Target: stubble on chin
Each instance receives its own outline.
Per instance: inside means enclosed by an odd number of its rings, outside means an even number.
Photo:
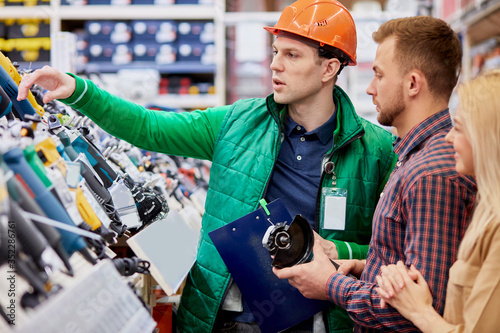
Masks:
[[[383,126],[392,126],[392,121],[388,121],[390,120],[385,117],[381,117],[380,114],[377,118],[378,123]]]
[[[389,108],[386,108],[385,112],[384,113],[381,109],[377,117],[377,120],[381,125],[386,126],[393,126],[395,119],[403,113],[405,109],[405,105],[400,100],[399,103]]]
[[[392,126],[392,121],[394,120],[389,118],[391,117],[387,117],[385,114],[379,113],[378,117],[377,115],[377,120],[379,123],[380,124],[384,126]]]

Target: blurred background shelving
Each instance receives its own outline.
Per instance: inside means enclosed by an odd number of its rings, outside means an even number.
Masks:
[[[0,48],[14,61],[18,61],[22,67],[39,68],[47,64],[94,77],[98,76],[105,88],[138,102],[182,109],[202,108],[231,103],[240,98],[264,96],[272,92],[270,69],[272,37],[261,28],[266,25],[272,25],[278,20],[281,10],[294,1],[288,0],[263,0],[257,1],[225,0],[54,0],[50,2],[42,0],[2,0],[0,6]],[[358,66],[346,68],[337,82],[348,92],[359,114],[376,123],[376,113],[370,97],[364,93],[372,77],[371,64],[377,49],[370,36],[381,23],[392,18],[415,15],[430,15],[442,18],[451,24],[461,37],[464,49],[462,80],[470,79],[484,69],[500,67],[500,0],[380,0],[372,1],[340,0],[350,10],[356,22],[358,34]],[[72,57],[61,56],[74,43],[79,54]],[[144,93],[137,86],[147,87],[156,91]],[[76,40],[71,39],[63,32],[73,32]],[[124,77],[131,82],[128,86],[120,82]],[[23,47],[29,50],[16,50]]]

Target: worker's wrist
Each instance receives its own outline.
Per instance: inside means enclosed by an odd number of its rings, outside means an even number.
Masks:
[[[63,99],[61,99],[61,103],[62,102],[69,105],[75,104],[81,100],[83,96],[87,91],[88,88],[86,82],[81,78],[80,78],[72,73],[66,73],[70,76],[71,76],[74,81],[74,90],[72,94],[67,98]]]

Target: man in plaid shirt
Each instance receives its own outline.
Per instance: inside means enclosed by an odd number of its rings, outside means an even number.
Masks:
[[[373,219],[373,233],[366,263],[361,261],[349,261],[342,264],[337,272],[317,241],[314,248],[314,259],[309,263],[274,271],[279,278],[286,278],[308,298],[327,299],[346,309],[355,324],[355,332],[386,331],[409,332],[418,331],[415,326],[391,307],[381,308],[379,295],[375,291],[376,275],[380,273],[380,266],[403,260],[408,267],[412,264],[421,271],[433,293],[433,305],[439,313],[443,314],[449,269],[455,260],[459,243],[464,233],[473,209],[476,189],[473,179],[456,173],[453,148],[443,140],[453,125],[447,105],[460,71],[462,51],[458,37],[446,23],[438,19],[423,16],[392,20],[385,23],[372,36],[379,45],[373,65],[374,77],[367,90],[379,112],[378,121],[383,125],[395,127],[399,138],[394,142],[394,150],[398,156],[398,162],[381,196]],[[344,275],[349,272],[361,278],[355,279]]]

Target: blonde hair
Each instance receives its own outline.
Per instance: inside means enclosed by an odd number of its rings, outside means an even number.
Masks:
[[[477,239],[490,223],[500,223],[500,70],[495,70],[481,75],[474,79],[459,86],[458,91],[461,110],[465,124],[466,132],[473,150],[473,160],[476,180],[478,188],[477,203],[472,219],[460,247],[458,254],[459,258],[468,257]]]

